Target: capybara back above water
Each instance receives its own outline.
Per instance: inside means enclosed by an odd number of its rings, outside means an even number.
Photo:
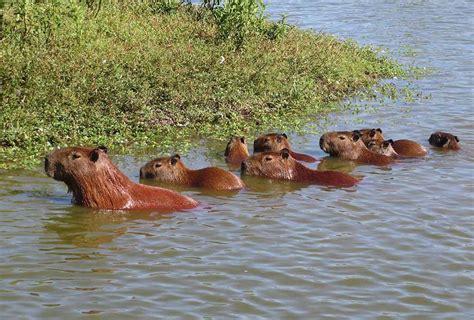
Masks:
[[[230,164],[241,164],[241,162],[248,158],[249,154],[248,148],[244,137],[232,136],[229,141],[226,147],[224,155],[225,155],[225,161]]]
[[[235,190],[243,188],[244,185],[240,178],[228,171],[215,167],[211,167],[195,170],[187,168],[181,160],[179,155],[173,155],[175,156],[157,158],[148,162],[140,170],[140,177],[162,182],[214,190]]]
[[[411,140],[403,139],[399,139],[401,140],[396,140],[392,142],[392,146],[399,156],[406,158],[410,158],[423,157],[427,155],[427,149],[422,146],[416,142]]]
[[[382,166],[388,165],[395,162],[393,159],[385,155],[375,153],[369,150],[361,139],[361,133],[357,130],[353,131],[336,131],[323,134],[320,139],[320,148],[325,152],[333,156],[342,158],[342,159],[354,161],[360,163]]]
[[[292,150],[286,134],[284,133],[271,133],[269,134],[261,135],[254,140],[254,153],[263,152],[278,152],[284,149],[288,149],[292,157],[299,161],[310,162],[316,162],[317,159],[309,155],[298,153]]]
[[[460,150],[461,148],[459,143],[460,141],[458,137],[452,134],[440,131],[439,131],[432,133],[428,141],[432,146],[448,150]]]
[[[171,190],[134,183],[117,168],[108,157],[106,148],[69,147],[56,150],[45,157],[45,171],[48,176],[65,183],[73,195],[73,203],[91,208],[117,210],[149,210],[154,209],[162,211],[172,211],[195,208],[198,204],[196,201]]]
[[[349,187],[353,186],[359,182],[359,180],[347,174],[335,171],[322,171],[309,169],[297,161],[290,155],[289,150],[286,148],[278,152],[264,152],[253,155],[243,162],[241,170],[243,175],[256,176],[305,183],[322,185],[340,187]]]

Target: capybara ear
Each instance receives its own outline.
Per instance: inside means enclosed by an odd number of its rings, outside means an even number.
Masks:
[[[245,144],[245,137],[241,137],[240,139],[243,144]]]
[[[380,132],[382,134],[383,133],[381,128],[377,128],[376,131]]]
[[[286,139],[288,139],[287,135],[284,133],[280,134]]]
[[[383,147],[386,148],[393,144],[393,140],[391,139],[383,141]]]
[[[106,153],[108,153],[108,148],[106,146],[100,145],[102,146],[98,146],[97,149],[99,149]]]
[[[89,159],[93,162],[97,162],[100,156],[101,149],[97,148],[91,151],[89,155]]]
[[[354,130],[352,133],[352,138],[354,142],[357,142],[361,136],[361,132],[358,130]]]
[[[289,150],[286,148],[285,148],[281,150],[280,153],[283,159],[288,159],[290,154],[289,155]]]
[[[370,133],[369,134],[370,137],[374,137],[376,133],[376,129],[371,129]]]
[[[175,154],[175,155],[171,157],[170,161],[173,166],[177,164],[176,163],[180,160],[180,156],[179,154]]]
[[[457,143],[458,142],[460,141],[458,137],[456,136],[454,136],[454,137]]]

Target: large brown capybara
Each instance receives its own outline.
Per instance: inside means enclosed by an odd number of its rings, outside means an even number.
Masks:
[[[460,141],[458,137],[452,134],[444,132],[439,131],[432,133],[428,141],[432,146],[448,150],[460,150],[461,148],[459,143]]]
[[[198,207],[198,202],[171,190],[134,183],[115,166],[109,158],[105,147],[94,148],[78,147],[69,147],[56,150],[45,157],[45,171],[48,176],[65,183],[68,187],[73,196],[72,203],[91,208],[115,210],[145,210],[174,211]]]
[[[361,138],[365,145],[368,147],[370,142],[375,142],[378,144],[382,143],[385,139],[384,138],[383,133],[381,128],[366,128],[358,130],[361,134]]]
[[[359,180],[347,174],[335,171],[322,171],[309,169],[294,159],[286,148],[278,152],[264,152],[258,153],[250,157],[242,163],[241,171],[243,175],[264,177],[274,179],[287,180],[297,182],[329,186],[342,187],[349,187],[353,186],[359,182]]]
[[[249,153],[247,145],[244,137],[232,136],[227,144],[226,149],[224,154],[226,163],[233,164],[238,164],[240,165],[243,161],[249,157]]]
[[[394,163],[395,160],[385,155],[375,153],[369,150],[368,149],[362,140],[360,131],[356,130],[354,131],[336,131],[323,134],[320,139],[320,148],[325,152],[333,156],[348,160],[354,161],[360,163],[384,166]]]
[[[158,158],[150,161],[140,169],[140,177],[157,181],[175,184],[214,190],[237,190],[243,188],[244,184],[240,178],[228,171],[215,167],[210,167],[194,170],[187,168],[181,160],[179,155],[173,155],[175,156]]]
[[[388,140],[383,141],[380,143],[373,141],[369,142],[368,147],[369,150],[379,154],[382,154],[390,157],[394,159],[400,159],[400,155],[392,148],[393,140],[391,139]]]
[[[283,134],[272,133],[263,135],[254,140],[254,153],[261,152],[268,152],[272,151],[274,152],[278,152],[284,149],[288,149],[292,157],[297,160],[307,162],[315,162],[318,160],[311,156],[304,154],[298,153],[293,151],[288,140],[287,134],[281,133]]]

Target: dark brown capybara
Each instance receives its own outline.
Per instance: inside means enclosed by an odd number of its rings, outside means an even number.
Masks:
[[[229,141],[226,147],[224,155],[225,155],[225,159],[226,163],[233,164],[238,164],[240,165],[243,161],[249,157],[249,153],[245,138],[244,137],[232,136]]]
[[[140,177],[157,181],[181,185],[185,185],[191,187],[203,188],[213,190],[235,190],[243,188],[244,184],[239,177],[228,171],[215,167],[209,167],[196,170],[187,168],[181,160],[179,155],[173,155],[175,156],[158,158],[150,161],[140,168]]]
[[[250,157],[242,163],[241,171],[243,175],[264,177],[274,179],[286,180],[304,183],[340,187],[351,187],[358,183],[358,179],[347,174],[335,171],[322,171],[310,169],[297,161],[292,157],[289,150],[286,148],[278,152],[264,152],[258,153]]]
[[[307,162],[316,162],[317,159],[309,155],[298,153],[293,151],[291,147],[286,134],[284,133],[280,134],[274,133],[269,134],[261,135],[254,140],[254,153],[263,152],[268,152],[272,151],[276,152],[280,151],[284,149],[288,149],[292,157],[297,160]]]
[[[323,134],[320,139],[320,148],[325,152],[333,156],[348,160],[354,161],[360,163],[384,166],[394,163],[395,160],[385,155],[375,153],[369,150],[368,149],[362,140],[360,131],[356,130],[354,131],[336,131]]]
[[[368,149],[376,153],[385,155],[390,157],[394,159],[399,159],[400,157],[398,153],[392,148],[393,140],[391,139],[383,141],[380,143],[373,141],[369,142],[368,147]]]
[[[432,146],[448,150],[460,150],[461,148],[459,143],[460,141],[458,137],[452,134],[444,132],[438,131],[433,133],[432,133],[428,141]]]
[[[56,150],[45,157],[45,171],[48,176],[56,180],[65,182],[73,196],[72,203],[91,208],[115,210],[147,210],[174,211],[198,207],[198,202],[171,190],[134,183],[115,166],[109,158],[105,147],[94,148],[78,147],[69,147]]]

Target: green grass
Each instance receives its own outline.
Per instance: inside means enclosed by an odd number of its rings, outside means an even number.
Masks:
[[[37,165],[48,151],[57,146],[103,144],[122,152],[148,147],[166,148],[178,140],[189,141],[191,137],[227,138],[231,134],[246,134],[265,131],[273,127],[290,128],[303,124],[307,114],[322,114],[335,110],[342,99],[373,87],[379,79],[402,76],[406,73],[399,64],[351,41],[341,41],[330,35],[306,31],[266,22],[266,32],[246,31],[242,42],[237,45],[234,38],[224,37],[211,11],[194,6],[178,6],[172,10],[151,10],[145,5],[115,5],[104,1],[100,7],[87,8],[82,2],[58,0],[33,4],[29,1],[21,1],[24,5],[4,6],[0,46],[1,109],[0,114],[0,168],[29,167]],[[275,28],[279,33],[278,38],[270,35]]]

